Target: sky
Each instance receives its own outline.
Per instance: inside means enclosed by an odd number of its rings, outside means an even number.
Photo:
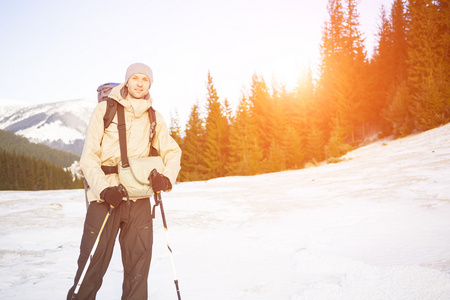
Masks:
[[[97,99],[96,88],[104,82],[123,82],[126,69],[131,63],[140,62],[148,64],[154,71],[154,83],[150,91],[154,100],[154,106],[164,114],[167,121],[176,111],[182,121],[187,118],[194,103],[204,105],[206,97],[206,83],[208,72],[212,75],[220,100],[228,99],[235,110],[242,94],[248,90],[253,74],[262,75],[268,84],[284,84],[289,89],[293,89],[301,75],[309,68],[316,73],[320,59],[319,48],[324,24],[327,18],[327,0],[279,0],[275,1],[259,0],[133,0],[121,1],[92,0],[84,1],[18,0],[14,1],[0,0],[0,35],[2,42],[0,49],[0,99],[31,102],[36,104],[78,99]],[[361,31],[366,39],[366,50],[371,54],[377,32],[381,5],[390,9],[393,0],[360,0],[358,8],[360,15]]]

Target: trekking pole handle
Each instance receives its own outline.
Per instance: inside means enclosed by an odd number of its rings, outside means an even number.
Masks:
[[[162,202],[161,192],[159,191],[155,193],[154,196],[155,202],[159,203],[158,204]]]
[[[118,185],[118,190],[119,192],[123,192],[127,199],[128,202],[130,200],[129,197],[128,193],[125,187],[121,184]]]

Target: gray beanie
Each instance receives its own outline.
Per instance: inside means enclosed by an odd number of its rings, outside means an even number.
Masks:
[[[138,73],[146,75],[149,78],[150,82],[150,86],[152,85],[153,81],[153,74],[151,68],[146,65],[142,63],[135,63],[131,65],[127,69],[125,77],[125,82],[127,83],[129,79],[133,74],[137,74]]]

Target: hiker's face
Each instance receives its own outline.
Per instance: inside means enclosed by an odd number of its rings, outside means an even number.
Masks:
[[[148,77],[146,75],[142,74],[133,74],[129,79],[127,83],[128,93],[130,95],[134,98],[137,99],[144,99],[145,97],[148,93],[150,86],[150,81]]]

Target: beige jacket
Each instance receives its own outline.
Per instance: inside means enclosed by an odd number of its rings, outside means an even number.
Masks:
[[[117,174],[105,175],[101,168],[101,165],[112,166],[116,166],[121,159],[117,123],[117,113],[110,126],[105,130],[103,120],[106,109],[107,102],[103,101],[98,104],[95,109],[92,116],[87,130],[86,137],[80,163],[82,169],[85,177],[90,187],[87,193],[88,201],[100,201],[100,193],[106,188],[110,186],[116,186],[120,183]],[[109,96],[125,107],[125,114],[127,145],[128,157],[143,157],[148,156],[150,149],[149,139],[150,131],[150,124],[147,110],[151,107],[151,100],[136,99],[128,100],[124,98],[125,94],[124,90],[125,84],[121,84],[113,89]],[[165,165],[163,175],[169,178],[173,186],[180,170],[181,149],[170,135],[168,128],[161,114],[156,111],[156,120],[157,124],[155,136],[153,140],[153,147],[157,149]]]

